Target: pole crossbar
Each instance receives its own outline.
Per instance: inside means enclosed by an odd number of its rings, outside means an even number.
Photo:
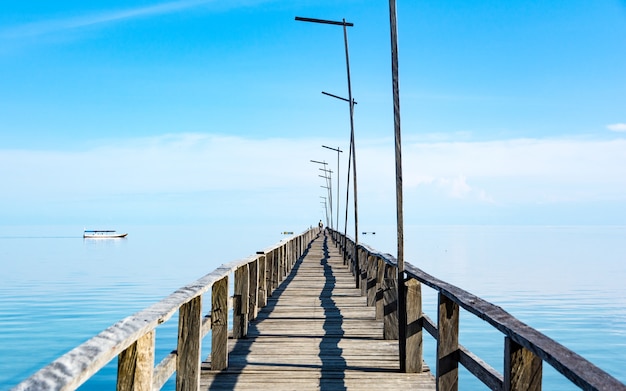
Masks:
[[[342,26],[353,27],[354,25],[353,23],[342,21],[336,21],[320,19],[300,17],[296,16],[295,19],[297,21],[309,22],[325,24],[338,25]]]

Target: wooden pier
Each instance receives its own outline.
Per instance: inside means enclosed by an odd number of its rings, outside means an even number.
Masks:
[[[200,390],[321,390],[372,389],[372,384],[376,384],[376,389],[412,390],[435,390],[435,379],[425,365],[420,373],[399,373],[398,340],[384,340],[382,319],[377,320],[375,307],[367,307],[367,300],[355,286],[354,276],[344,262],[343,257],[326,235],[321,235],[311,245],[304,257],[299,259],[287,277],[273,293],[267,304],[249,326],[246,337],[232,341],[229,351],[229,367],[222,371],[211,371],[209,362],[203,365]]]
[[[582,390],[626,391],[626,385],[574,352],[520,321],[502,309],[462,289],[430,275],[407,262],[401,274],[394,256],[381,253],[336,231],[311,228],[247,258],[224,264],[203,277],[179,289],[161,301],[118,322],[57,359],[16,386],[12,391],[75,390],[112,360],[117,360],[117,391],[158,390],[175,374],[177,391],[222,390],[346,390],[350,389],[437,390],[455,391],[464,388],[459,383],[459,366],[463,367],[489,389],[496,391],[541,391],[544,363],[549,365]],[[499,372],[459,343],[460,311],[480,318],[502,334],[503,371]],[[178,341],[171,353],[155,364],[158,327],[178,313]],[[438,294],[438,306],[434,321],[422,311],[422,286]],[[435,358],[429,369],[423,361],[423,337],[429,335],[436,341]],[[210,357],[202,357],[202,346],[210,334]],[[403,300],[398,300],[398,292],[404,292]]]

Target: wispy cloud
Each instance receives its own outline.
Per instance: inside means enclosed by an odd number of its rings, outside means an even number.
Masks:
[[[322,144],[340,145],[341,140],[297,139],[257,139],[204,134],[184,134],[126,141],[82,151],[38,151],[0,150],[0,173],[5,189],[0,196],[0,213],[21,204],[27,209],[36,205],[55,205],[59,203],[83,204],[94,213],[115,203],[122,205],[132,204],[132,214],[158,204],[151,213],[162,213],[173,208],[194,215],[193,207],[203,205],[213,213],[228,211],[234,215],[253,216],[290,207],[295,214],[318,208],[321,193],[318,167],[310,163],[309,159],[324,159]],[[445,209],[452,205],[491,207],[548,204],[615,201],[624,203],[626,191],[626,140],[534,139],[520,139],[485,142],[410,143],[403,147],[403,175],[407,204],[422,204]],[[392,216],[395,203],[395,175],[393,143],[361,141],[357,154],[359,210],[366,215],[386,210]],[[340,176],[343,203],[345,191],[347,157],[342,156]],[[329,153],[327,159],[334,167],[336,156]]]
[[[143,7],[133,8],[122,10],[108,11],[75,17],[62,19],[48,20],[24,24],[8,28],[0,31],[0,36],[6,39],[28,37],[34,37],[93,26],[107,24],[126,20],[178,12],[214,2],[217,0],[179,0]]]
[[[607,129],[608,129],[614,132],[626,132],[626,123],[615,123],[617,124],[613,124],[607,125]]]

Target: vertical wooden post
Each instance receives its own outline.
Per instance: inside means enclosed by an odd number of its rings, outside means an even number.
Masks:
[[[262,308],[267,305],[267,275],[266,277],[267,269],[267,257],[261,252],[256,252],[259,254],[258,263],[258,282],[259,286],[258,289],[258,307]]]
[[[355,286],[356,288],[360,288],[361,277],[360,274],[360,267],[359,256],[360,258],[359,251],[360,253],[359,249],[356,245],[353,251],[354,256],[353,257],[353,274],[355,278]]]
[[[155,331],[153,330],[143,336],[121,353],[118,356],[117,385],[117,391],[151,390],[152,386],[155,354]]]
[[[199,390],[200,378],[201,354],[202,301],[202,296],[198,296],[180,307],[179,314],[177,367],[176,376],[176,387],[177,391],[195,391]]]
[[[505,340],[504,367],[504,391],[540,391],[542,382],[542,360],[527,349],[518,344],[507,336]]]
[[[422,326],[420,320],[422,313],[422,309],[421,286],[420,282],[414,279],[408,279],[405,284],[407,316],[406,353],[406,373],[422,373],[423,355]]]
[[[388,266],[385,275],[383,286],[383,297],[384,319],[384,323],[383,338],[387,340],[398,340],[398,320],[397,295],[398,291],[397,286],[398,283],[397,278],[397,272],[395,267]]]
[[[211,370],[222,370],[227,368],[228,364],[228,275],[213,284],[212,291],[212,309],[211,313],[212,331],[212,335]]]
[[[282,280],[283,280],[284,272],[285,266],[284,268],[285,260],[285,246],[284,244],[279,247],[278,256],[278,268],[277,283],[277,287]]]
[[[285,245],[285,260],[284,264],[285,264],[283,275],[284,276],[288,275],[290,270],[292,255],[292,242],[290,239]]]
[[[454,391],[458,390],[458,382],[459,346],[458,342],[459,324],[459,305],[441,293],[439,293],[438,318],[437,360],[436,367],[436,373],[437,389]]]
[[[273,250],[266,254],[266,297],[268,298],[271,296],[274,289],[273,281],[274,275],[274,252]]]
[[[234,275],[235,280],[234,285],[233,312],[233,338],[237,339],[246,337],[247,333],[248,319],[248,310],[249,306],[248,302],[249,296],[249,268],[247,264],[236,269]]]
[[[361,296],[367,296],[367,268],[368,250],[363,249],[359,252],[359,256],[360,262],[359,260],[360,269],[359,273],[361,292]]]
[[[258,258],[253,261],[249,263],[249,303],[249,309],[248,313],[249,321],[255,320],[258,312],[258,300],[259,284],[258,275],[259,263]]]
[[[377,279],[377,260],[373,255],[368,253],[367,260],[367,280],[366,284],[367,288],[367,306],[375,306],[376,304]]]
[[[384,260],[380,257],[376,257],[376,261],[377,265],[376,272],[377,277],[376,284],[376,319],[380,320],[384,318],[384,299],[383,295],[384,289],[385,268],[386,268]]]

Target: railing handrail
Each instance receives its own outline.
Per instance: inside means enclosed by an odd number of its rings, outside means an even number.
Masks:
[[[451,300],[466,310],[488,323],[518,344],[527,349],[553,367],[572,382],[582,389],[589,390],[626,390],[626,385],[580,355],[535,329],[524,323],[500,307],[489,302],[469,292],[435,277],[405,261],[405,271],[406,275],[430,287]],[[364,244],[359,243],[356,247],[362,250],[369,256],[376,256],[390,266],[397,267],[397,262],[394,256],[383,253]],[[344,236],[341,232],[332,231],[334,235]],[[355,244],[348,236],[348,241],[352,241],[351,245]],[[345,256],[351,257],[350,251]],[[492,367],[487,369],[493,372]]]
[[[143,336],[151,332],[159,325],[170,319],[181,307],[209,291],[216,282],[222,280],[238,269],[256,261],[261,257],[311,234],[312,229],[308,229],[302,233],[269,247],[255,255],[223,264],[211,272],[197,280],[178,289],[164,299],[117,322],[98,334],[55,360],[13,388],[12,391],[35,390],[71,390],[77,388],[117,356],[139,340]]]

